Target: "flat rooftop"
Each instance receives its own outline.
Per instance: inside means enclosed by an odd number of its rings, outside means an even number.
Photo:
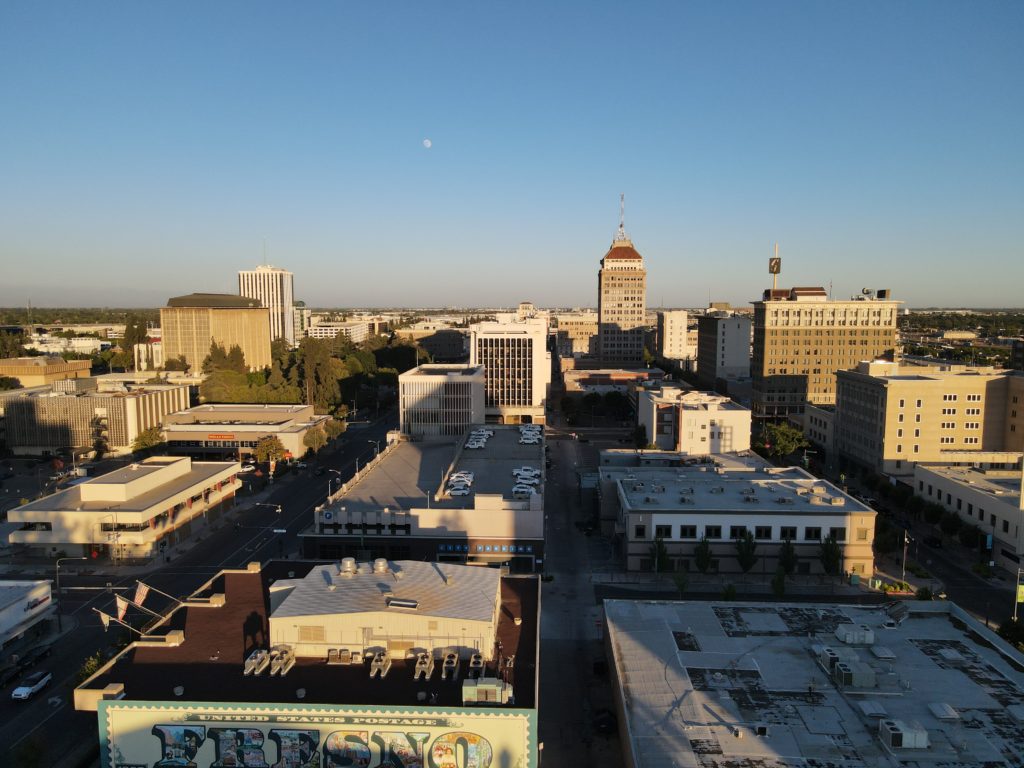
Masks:
[[[1001,503],[1019,506],[1021,493],[1022,476],[1020,472],[1004,471],[988,472],[970,467],[940,466],[923,466],[922,469],[944,478],[968,485],[977,490],[990,494]]]
[[[184,631],[184,642],[176,646],[142,642],[129,646],[111,665],[81,687],[96,690],[112,683],[124,683],[124,700],[171,701],[177,698],[173,688],[183,686],[185,700],[207,702],[297,702],[296,690],[304,689],[303,703],[416,706],[419,692],[437,693],[437,706],[462,707],[462,674],[457,683],[441,682],[439,663],[430,681],[413,680],[413,662],[396,658],[386,679],[370,680],[368,664],[328,665],[325,660],[301,658],[285,677],[243,676],[243,666],[253,639],[269,627],[269,588],[276,580],[302,578],[319,564],[311,562],[280,561],[267,564],[259,571],[223,571],[192,597],[201,599],[224,593],[226,603],[219,608],[187,603],[170,610],[166,622],[151,633],[162,636],[175,629]],[[501,577],[501,608],[497,632],[505,657],[516,656],[514,684],[516,708],[533,708],[536,703],[535,685],[539,596],[538,578]],[[488,664],[487,676],[496,676],[496,670]],[[517,627],[513,617],[522,618]]]
[[[349,491],[335,501],[331,506],[343,506],[350,512],[366,509],[376,511],[382,508],[408,510],[426,507],[429,492],[431,508],[472,509],[475,494],[500,494],[511,499],[511,490],[516,481],[511,471],[516,467],[529,466],[544,471],[543,444],[519,445],[520,431],[516,426],[486,425],[495,433],[482,449],[465,449],[462,437],[456,442],[400,442],[390,449],[377,466],[365,473]],[[458,452],[458,459],[453,468],[475,473],[470,495],[457,497],[438,497],[434,495],[446,480]]]
[[[950,768],[1020,768],[1024,758],[1024,657],[952,603],[912,601],[868,608],[827,604],[655,602],[608,600],[604,602],[608,637],[626,722],[619,724],[638,766],[737,767],[741,768],[923,766]],[[890,748],[879,735],[882,721],[895,721],[926,734],[927,747]],[[821,661],[827,646],[858,672],[859,680],[839,684]],[[867,627],[874,642],[845,643],[835,635],[836,628]]]
[[[90,478],[85,483],[70,487],[16,508],[18,512],[60,512],[64,513],[105,511],[109,510],[121,512],[143,512],[181,493],[194,486],[205,482],[233,467],[238,467],[238,462],[204,462],[192,461],[190,472],[160,485],[150,491],[140,494],[120,503],[109,500],[82,500],[82,486],[86,484],[119,484],[144,477],[162,469],[166,464],[138,463],[133,470],[130,465],[95,478]]]
[[[670,467],[625,467],[606,465],[599,468],[602,479],[615,481],[622,488],[622,495],[630,510],[653,512],[692,511],[710,512],[761,511],[769,515],[801,513],[831,514],[869,513],[870,508],[830,483],[816,478],[798,467],[779,468],[766,466],[758,460],[734,455],[715,455],[712,462]]]
[[[474,376],[485,373],[484,366],[464,364],[460,365],[454,364],[449,365],[443,364],[427,364],[416,367],[402,374],[403,378],[419,376],[445,376],[449,375]]]

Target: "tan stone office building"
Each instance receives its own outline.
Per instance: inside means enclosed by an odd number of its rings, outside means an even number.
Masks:
[[[1024,374],[998,369],[957,365],[927,367],[865,362],[852,371],[840,371],[837,375],[838,395],[834,420],[835,449],[839,455],[882,474],[899,476],[913,474],[916,464],[990,463],[984,453],[1024,450]]]
[[[193,373],[198,371],[209,354],[211,343],[216,342],[227,350],[236,345],[241,349],[250,371],[271,366],[271,331],[269,310],[256,299],[226,294],[191,294],[169,299],[167,306],[160,309],[164,360],[173,360],[183,355]]]
[[[611,247],[602,260],[598,276],[598,351],[602,366],[614,368],[635,368],[643,365],[644,336],[646,324],[646,273],[642,256],[638,253],[621,225]]]
[[[560,358],[578,358],[587,357],[596,358],[598,353],[598,314],[592,311],[558,313],[552,316],[552,330],[555,336],[557,352]]]
[[[889,290],[880,290],[846,301],[833,301],[822,287],[765,290],[762,301],[754,302],[753,347],[751,370],[753,394],[752,402],[755,417],[779,418],[802,413],[805,403],[833,405],[836,401],[836,371],[855,368],[860,361],[894,357],[896,347],[897,315],[900,302],[889,299]]]
[[[270,436],[277,437],[287,452],[294,457],[301,457],[308,451],[303,442],[309,431],[322,427],[331,417],[315,414],[313,405],[295,404],[206,404],[169,414],[164,420],[164,436],[171,453],[210,458],[239,458],[251,456],[260,439]]]
[[[58,356],[45,355],[29,357],[0,359],[0,377],[8,377],[17,379],[23,388],[46,386],[56,381],[89,377],[91,362],[87,360],[65,360]]]

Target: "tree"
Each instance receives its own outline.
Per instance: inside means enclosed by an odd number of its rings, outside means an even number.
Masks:
[[[780,565],[777,569],[771,581],[772,592],[777,600],[781,600],[785,594],[785,587],[786,573],[783,567]]]
[[[652,560],[652,565],[654,573],[658,574],[665,570],[668,563],[668,553],[663,538],[657,537],[652,544],[650,548],[650,553]]]
[[[637,449],[644,449],[648,444],[648,439],[646,427],[643,425],[638,425],[634,430],[633,436],[635,445]]]
[[[4,376],[0,376],[0,391],[6,391],[20,388],[20,381],[16,378]]]
[[[132,451],[138,453],[158,447],[164,443],[163,436],[160,428],[155,426],[138,433],[132,444]]]
[[[164,361],[164,371],[172,371],[189,372],[190,366],[183,354],[176,357]]]
[[[931,502],[926,502],[924,510],[924,517],[926,522],[931,525],[939,524],[946,511],[942,505]]]
[[[735,545],[737,553],[737,560],[743,573],[748,573],[756,563],[758,559],[755,553],[757,545],[750,531],[746,530],[743,536],[735,540]]]
[[[119,346],[130,361],[130,365],[134,368],[134,350],[137,345],[147,343],[149,339],[148,330],[145,320],[133,314],[126,317],[125,331]]]
[[[315,454],[327,444],[327,437],[323,428],[319,425],[307,431],[303,438],[303,445]]]
[[[802,432],[785,422],[776,423],[766,422],[762,427],[758,438],[755,442],[755,447],[771,457],[778,458],[787,456],[809,445]]]
[[[841,567],[842,559],[842,547],[836,539],[834,535],[830,533],[821,544],[819,555],[819,559],[826,574],[833,578],[838,575]]]
[[[981,539],[981,534],[979,529],[976,525],[962,526],[958,533],[958,538],[963,546],[974,549],[978,546]]]
[[[689,578],[685,572],[681,571],[678,571],[673,574],[673,580],[678,592],[679,598],[681,600],[688,587],[689,583]]]
[[[270,435],[260,439],[254,449],[254,455],[257,461],[262,462],[274,461],[283,459],[287,452],[280,440],[275,435]]]
[[[703,574],[707,573],[711,565],[712,559],[712,552],[710,543],[706,536],[703,536],[694,549],[695,564],[699,572]]]
[[[337,438],[346,431],[347,426],[346,422],[334,418],[330,418],[326,423],[324,427],[326,435],[329,440],[333,440]]]
[[[795,571],[798,564],[799,558],[794,545],[789,539],[785,539],[780,548],[778,558],[778,565],[787,576],[792,575]]]
[[[952,537],[956,535],[964,524],[961,518],[954,512],[951,511],[944,514],[940,523],[940,528],[944,534]]]
[[[228,352],[226,361],[228,369],[240,373],[245,373],[249,370],[246,365],[243,352],[239,345],[233,345]]]

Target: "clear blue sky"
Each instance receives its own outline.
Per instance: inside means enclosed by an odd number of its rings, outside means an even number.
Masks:
[[[627,194],[627,230],[648,264],[648,305],[698,306],[710,299],[746,303],[766,286],[770,243],[780,241],[784,285],[833,284],[836,295],[887,286],[912,306],[1022,306],[1024,298],[1024,2],[987,2],[544,2],[48,2],[7,0],[0,5],[0,305],[154,306],[188,291],[236,291],[236,270],[260,264],[265,239],[271,262],[295,271],[296,296],[313,305],[508,305],[525,298],[547,306],[596,303],[596,269],[617,228],[618,194]]]

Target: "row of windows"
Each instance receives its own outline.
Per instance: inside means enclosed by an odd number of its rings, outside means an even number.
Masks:
[[[673,537],[673,527],[669,525],[654,525],[654,539],[673,540],[677,538],[681,540],[698,540],[698,525],[678,525],[679,537]],[[798,538],[798,528],[794,526],[779,526],[779,540],[795,542]],[[716,525],[704,525],[703,536],[710,540],[723,540],[723,527]],[[753,537],[756,540],[773,540],[773,526],[754,526]],[[803,532],[803,541],[822,541],[822,527],[806,526]],[[737,540],[745,537],[749,529],[745,526],[729,526],[729,540]],[[831,536],[837,541],[846,541],[846,527],[833,527],[828,529]],[[637,523],[634,527],[634,539],[647,539],[647,525]],[[868,541],[868,528],[857,530],[857,540]]]
[[[495,552],[519,554],[533,554],[533,545],[488,545],[476,544],[475,551],[479,553],[488,553]],[[470,552],[470,546],[466,544],[441,544],[437,550],[441,552]]]

